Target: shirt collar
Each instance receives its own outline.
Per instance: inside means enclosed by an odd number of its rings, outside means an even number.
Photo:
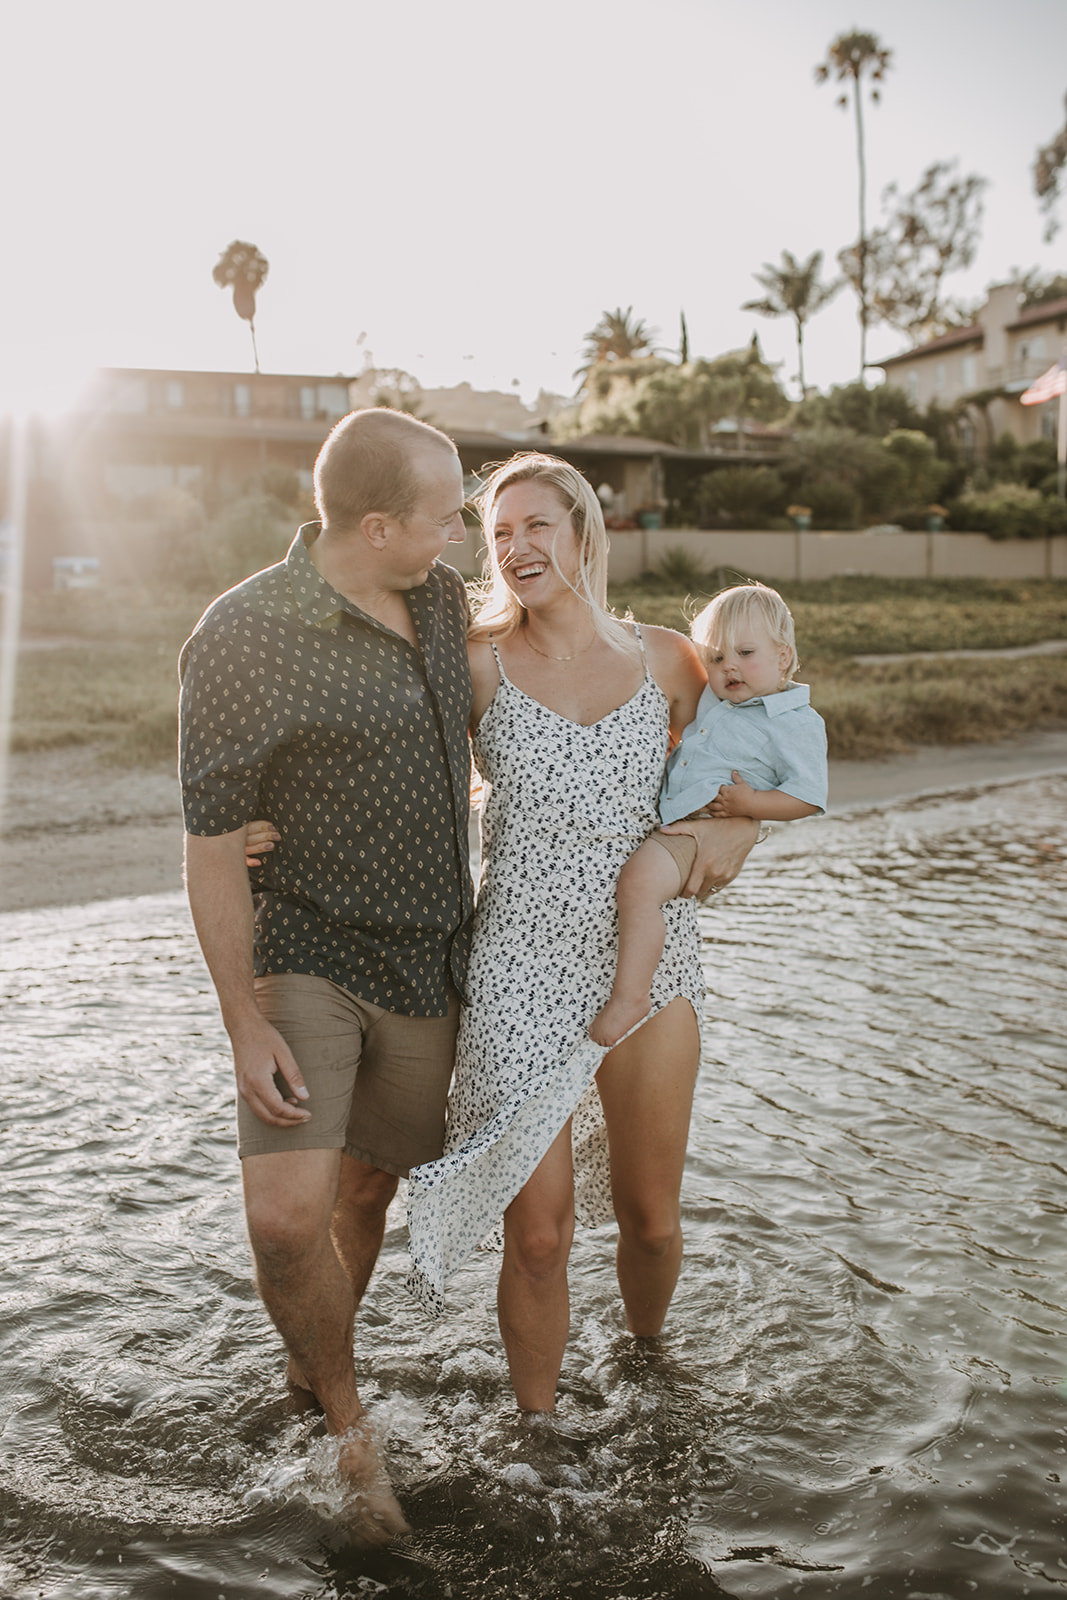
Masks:
[[[742,709],[746,707],[763,705],[769,718],[810,703],[810,687],[805,684],[792,684],[788,688],[765,697],[761,696],[754,697],[744,702],[737,703],[724,700],[719,704],[733,705],[735,709]]]
[[[292,542],[285,560],[287,575],[294,601],[303,620],[310,625],[322,628],[336,629],[342,616],[346,614],[377,627],[382,626],[326,581],[311,559],[310,548],[321,532],[321,522],[310,522],[301,526]],[[418,629],[425,625],[427,600],[432,600],[429,592],[437,576],[432,569],[426,584],[404,594]]]

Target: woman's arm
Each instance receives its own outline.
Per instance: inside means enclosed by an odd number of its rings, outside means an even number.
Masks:
[[[707,678],[698,652],[692,641],[671,629],[659,627],[642,627],[642,633],[651,673],[670,705],[670,729],[672,745],[677,742],[683,731],[695,718],[700,697],[707,687]]]
[[[473,686],[473,698],[469,726],[472,735],[475,731],[482,717],[495,696],[501,678],[490,645],[486,640],[468,642],[468,655]]]

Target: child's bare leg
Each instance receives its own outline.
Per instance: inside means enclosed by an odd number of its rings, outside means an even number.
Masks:
[[[640,846],[621,870],[616,893],[619,928],[619,946],[615,979],[609,999],[590,1025],[590,1036],[599,1044],[612,1046],[647,1014],[651,1005],[651,984],[663,951],[666,931],[661,906],[680,893],[682,885],[679,869],[672,855],[651,837]]]

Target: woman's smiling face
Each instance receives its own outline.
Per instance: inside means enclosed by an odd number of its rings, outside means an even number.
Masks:
[[[524,606],[549,598],[561,588],[572,589],[578,570],[578,541],[568,508],[551,485],[534,478],[512,484],[501,493],[494,506],[491,535],[496,561],[509,587]]]

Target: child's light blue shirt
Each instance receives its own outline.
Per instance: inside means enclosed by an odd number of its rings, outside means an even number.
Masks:
[[[824,812],[827,804],[827,744],[824,721],[810,705],[809,686],[799,683],[779,692],[738,703],[718,699],[709,686],[702,694],[695,718],[668,759],[659,808],[662,822],[668,824],[690,815],[715,799],[720,785],[733,783],[733,771],[737,769],[755,790],[779,790]]]

